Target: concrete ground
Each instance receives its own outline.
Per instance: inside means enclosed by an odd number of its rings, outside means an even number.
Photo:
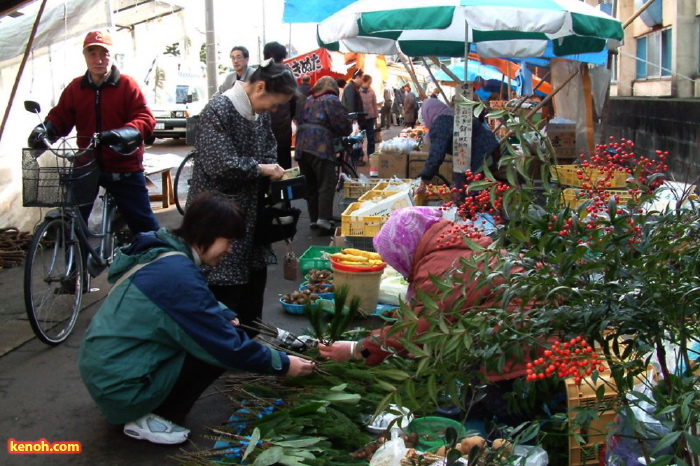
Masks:
[[[25,315],[23,296],[23,266],[0,270],[0,436],[0,465],[68,465],[177,464],[173,456],[183,449],[189,451],[212,448],[214,442],[206,430],[227,420],[231,413],[223,394],[223,378],[211,386],[192,410],[184,424],[191,429],[191,440],[182,446],[161,446],[129,439],[121,433],[122,426],[110,425],[100,413],[87,392],[79,376],[77,358],[82,335],[109,288],[104,273],[91,283],[98,291],[87,294],[83,300],[84,306],[72,335],[62,344],[56,347],[47,346],[35,339]],[[284,280],[282,264],[269,267],[263,319],[269,323],[299,333],[306,327],[306,317],[284,313],[278,301],[280,296],[297,288],[303,277],[296,281]],[[19,455],[8,452],[10,439],[17,441],[80,442],[83,451],[79,454],[65,455]],[[328,245],[331,238],[317,235],[309,229],[309,220],[304,201],[293,201],[302,213],[293,249],[298,257],[311,245]],[[180,141],[157,141],[148,151],[157,154],[173,153],[184,157],[191,148]],[[154,204],[154,209],[161,226],[177,226],[182,218],[175,207],[163,209]],[[285,243],[276,243],[276,253],[281,260],[285,251]],[[365,321],[370,326],[380,325],[375,317]],[[396,126],[384,135],[398,133]],[[359,168],[361,173],[368,174],[367,166]]]

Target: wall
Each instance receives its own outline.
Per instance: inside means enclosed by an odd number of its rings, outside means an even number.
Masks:
[[[700,173],[700,100],[643,98],[627,98],[617,97],[610,100],[608,110],[608,127],[600,136],[604,138],[611,137],[632,139],[640,155],[653,154],[656,149],[670,152],[669,163],[670,171],[678,181],[695,183]]]

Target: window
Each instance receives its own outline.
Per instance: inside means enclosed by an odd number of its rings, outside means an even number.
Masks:
[[[654,32],[646,36],[637,39],[637,56],[636,79],[657,78],[671,75],[672,57],[672,43],[671,28],[660,31]]]

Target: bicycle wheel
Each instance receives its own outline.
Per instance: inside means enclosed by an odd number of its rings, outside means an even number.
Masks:
[[[80,310],[85,284],[84,267],[80,243],[70,238],[70,222],[62,218],[45,220],[39,225],[30,244],[25,266],[24,293],[26,312],[33,330],[40,340],[50,345],[56,345],[64,341],[70,334],[76,322]]]
[[[186,208],[187,199],[190,187],[190,180],[192,173],[192,167],[194,160],[195,151],[191,151],[185,158],[177,169],[174,181],[174,197],[177,210],[183,215]]]

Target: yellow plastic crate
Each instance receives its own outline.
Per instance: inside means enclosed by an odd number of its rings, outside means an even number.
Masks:
[[[561,200],[564,205],[573,209],[577,208],[590,199],[588,196],[587,192],[577,188],[567,188],[562,191]],[[628,201],[633,200],[634,196],[624,189],[620,189],[618,190],[605,190],[605,193],[609,194],[608,198],[609,200],[609,196],[618,196],[619,200],[618,205],[626,205]]]
[[[377,183],[370,191],[382,191],[393,186],[397,186],[403,184],[409,184],[414,180],[410,179],[393,179],[389,180],[383,180]]]
[[[560,184],[577,187],[582,187],[584,183],[590,182],[593,186],[597,186],[599,180],[607,178],[608,174],[595,168],[585,168],[579,165],[555,165],[550,168],[551,176],[558,180]],[[628,177],[628,172],[621,170],[615,170],[610,178],[605,181],[606,187],[613,188],[622,188],[626,187],[626,181]],[[582,172],[584,179],[579,179],[579,172]]]
[[[606,434],[610,423],[614,422],[616,418],[616,411],[620,405],[620,400],[615,383],[610,374],[610,369],[598,375],[595,383],[592,377],[585,378],[580,385],[576,385],[573,378],[566,378],[567,407],[569,411],[569,417],[572,421],[576,415],[574,408],[592,408],[598,412],[599,418],[591,422],[586,428],[576,427],[575,432],[581,435],[586,442],[580,445],[573,436],[569,436],[569,466],[599,465],[599,455],[605,451]],[[596,392],[601,386],[605,387],[602,399],[597,398]]]
[[[414,200],[416,205],[424,206],[429,205],[441,205],[452,200],[452,195],[451,188],[444,186],[428,185],[426,188],[426,193],[421,195],[415,195]]]
[[[379,201],[385,199],[398,193],[403,191],[397,191],[375,190],[373,189],[361,195],[357,202],[374,201]]]
[[[356,202],[350,204],[346,210],[341,214],[341,231],[343,236],[373,237],[379,232],[381,228],[387,220],[388,216],[354,216],[351,214],[362,206],[362,202]]]
[[[376,184],[376,179],[368,182],[363,182],[359,180],[350,180],[343,183],[343,194],[346,199],[357,199],[363,194],[372,189]]]
[[[579,466],[590,465],[590,466],[602,464],[600,461],[600,456],[605,453],[606,435],[609,424],[615,422],[616,414],[614,411],[607,411],[600,414],[600,418],[592,421],[586,430],[581,429],[577,429],[578,433],[585,439],[586,443],[582,444],[578,443],[573,436],[569,436],[569,466]]]

